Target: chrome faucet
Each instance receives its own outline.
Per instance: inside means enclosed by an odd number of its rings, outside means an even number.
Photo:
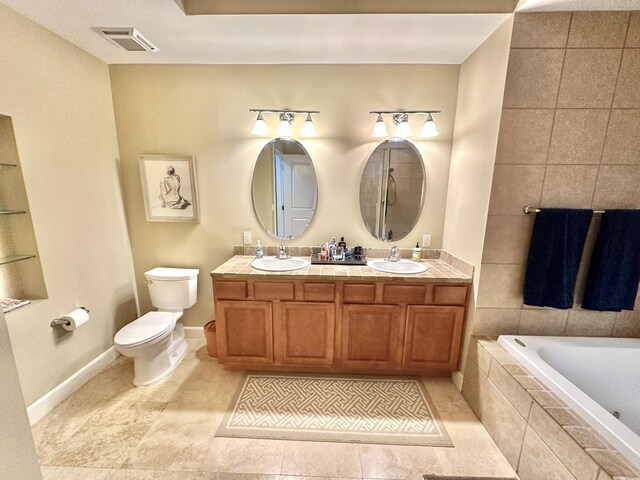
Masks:
[[[390,251],[390,255],[386,260],[393,262],[398,262],[400,259],[399,253],[399,249],[397,246],[393,246]]]
[[[286,245],[282,244],[279,247],[279,252],[277,258],[283,260],[288,259],[289,257],[287,254]]]

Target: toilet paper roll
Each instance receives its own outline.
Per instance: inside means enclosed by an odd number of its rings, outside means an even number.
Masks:
[[[85,323],[89,320],[89,313],[85,309],[79,308],[60,318],[68,323],[62,325],[64,329],[70,331],[74,330]]]

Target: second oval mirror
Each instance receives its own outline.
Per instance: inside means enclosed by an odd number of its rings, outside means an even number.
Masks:
[[[315,169],[310,156],[302,144],[292,139],[277,138],[269,142],[260,152],[254,168],[252,183],[252,197],[255,214],[263,228],[271,235],[279,239],[293,239],[301,235],[308,227],[314,215],[317,202],[318,189]]]
[[[360,187],[360,204],[362,217],[370,233],[379,240],[393,241],[402,239],[410,233],[420,216],[426,191],[425,171],[421,155],[413,144],[406,140],[387,140],[379,145],[370,156],[363,172]]]

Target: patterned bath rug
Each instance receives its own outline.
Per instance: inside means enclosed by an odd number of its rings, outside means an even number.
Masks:
[[[228,437],[383,444],[433,446],[453,446],[448,434],[440,420],[421,380],[416,377],[386,377],[291,374],[248,374],[236,394],[216,433],[217,437]]]

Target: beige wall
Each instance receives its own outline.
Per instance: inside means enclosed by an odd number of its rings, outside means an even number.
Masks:
[[[498,135],[513,21],[512,16],[484,42],[461,66],[458,97],[444,231],[443,248],[452,254],[474,265],[474,288],[467,316],[461,359],[465,359],[474,320],[474,308],[477,296],[483,245]]]
[[[636,302],[636,311],[619,313],[586,311],[579,308],[584,287],[586,268],[599,223],[596,217],[587,243],[576,290],[576,303],[572,310],[540,309],[523,306],[523,286],[526,260],[534,217],[522,214],[523,205],[601,209],[614,208],[640,208],[640,140],[640,31],[640,12],[558,12],[516,14],[485,241],[474,332],[494,335],[503,333],[604,336],[640,336],[640,302]]]
[[[11,345],[5,320],[4,315],[0,310],[0,377],[2,384],[0,391],[0,435],[3,439],[0,451],[0,478],[28,480],[39,480],[41,476],[30,427],[24,407],[24,403]]]
[[[256,167],[252,179],[252,198],[256,214],[264,228],[270,232],[275,232],[275,223],[274,214],[275,204],[274,185],[275,181],[274,174],[275,161],[273,143],[268,148],[266,147],[260,152],[259,159],[256,163]]]
[[[118,155],[108,69],[105,64],[5,7],[0,5],[0,113],[12,117],[14,129],[45,280],[49,298],[7,314],[6,319],[26,403],[31,403],[113,345],[113,336],[119,326],[136,317],[132,277],[132,262],[117,179],[116,159]],[[49,327],[50,320],[82,304],[90,309],[92,321],[72,334]]]
[[[301,140],[316,165],[319,185],[318,208],[309,229],[292,244],[311,245],[344,235],[349,245],[389,246],[370,237],[361,218],[359,203],[360,177],[368,157],[378,144],[368,137],[376,117],[368,113],[371,109],[420,108],[443,109],[437,120],[442,135],[435,140],[415,142],[426,163],[428,190],[425,208],[413,234],[397,243],[410,248],[425,233],[432,233],[435,248],[441,245],[459,70],[459,66],[361,65],[257,66],[115,65],[110,68],[127,211],[142,311],[152,309],[142,275],[144,271],[158,265],[199,267],[201,271],[199,279],[199,303],[185,314],[185,325],[202,325],[212,317],[212,296],[209,272],[232,255],[233,245],[241,242],[243,230],[252,230],[254,242],[260,238],[264,244],[276,244],[277,240],[269,239],[257,223],[251,203],[250,187],[253,165],[266,140],[249,135],[256,115],[248,113],[248,108],[308,108],[322,111],[313,118],[321,135],[317,139]],[[197,164],[201,218],[198,224],[154,223],[145,220],[137,162],[140,154],[194,154]],[[271,114],[266,120],[274,130],[278,119]],[[297,118],[293,133],[299,132],[303,118]],[[418,118],[413,125],[417,133],[422,119]]]

